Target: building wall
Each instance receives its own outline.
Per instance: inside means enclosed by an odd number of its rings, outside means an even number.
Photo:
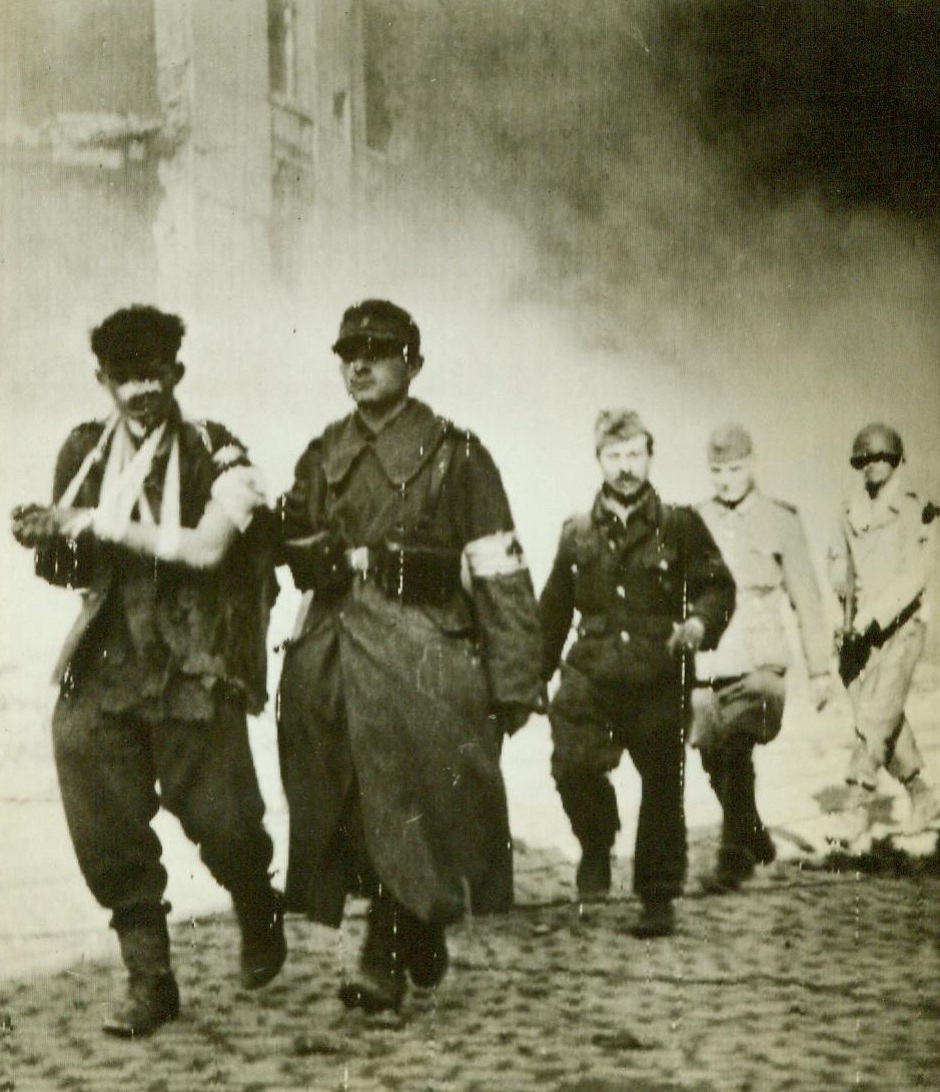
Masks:
[[[276,189],[273,213],[272,257],[281,286],[308,297],[328,274],[326,256],[342,243],[343,224],[354,211],[356,200],[356,160],[361,144],[362,56],[360,42],[360,3],[343,0],[293,0],[295,75],[292,95],[273,96],[274,115],[285,120],[284,134],[298,147],[293,151],[289,140],[274,143]]]
[[[265,284],[270,272],[268,229],[271,206],[271,144],[268,93],[266,4],[261,0],[227,0],[224,6],[210,0],[154,0],[156,62],[164,126],[160,179],[164,194],[156,224],[161,297],[177,306],[219,308],[238,302],[256,279]]]
[[[4,290],[0,295],[0,323],[4,332],[0,350],[5,389],[28,390],[35,384],[38,364],[62,359],[65,331],[86,330],[112,303],[151,296],[156,282],[156,259],[151,226],[159,195],[153,137],[160,117],[153,51],[152,0],[8,0],[0,12],[0,64],[3,74],[0,119],[0,250],[4,271]],[[66,371],[64,381],[87,381],[87,373]]]
[[[14,286],[1,300],[3,383],[28,388],[36,359],[87,358],[86,333],[105,313],[133,301],[152,301],[185,314],[192,330],[210,329],[209,337],[248,324],[253,304],[270,307],[311,298],[330,275],[329,255],[345,245],[345,231],[371,164],[363,152],[365,128],[361,0],[283,0],[293,11],[291,87],[273,89],[269,34],[273,0],[2,0],[0,17],[0,251]]]

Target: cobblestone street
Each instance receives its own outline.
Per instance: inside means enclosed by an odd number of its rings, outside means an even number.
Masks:
[[[1,989],[4,1089],[187,1092],[201,1086],[250,1092],[414,1090],[552,1089],[558,1092],[629,1092],[854,1089],[868,1092],[935,1088],[940,1077],[940,862],[935,854],[905,876],[809,870],[790,863],[771,866],[740,895],[721,898],[688,897],[681,902],[680,932],[672,939],[643,943],[625,932],[636,906],[630,898],[582,908],[568,901],[529,901],[508,917],[477,920],[451,932],[452,968],[438,992],[408,996],[399,1017],[345,1014],[335,996],[342,969],[353,965],[364,925],[359,912],[337,934],[295,918],[289,921],[290,957],[282,976],[257,995],[236,988],[237,933],[231,916],[218,915],[174,927],[175,960],[184,1002],[182,1017],[149,1040],[132,1044],[108,1040],[97,1030],[106,1005],[123,990],[123,972],[115,962],[83,963],[58,973],[7,984]],[[521,855],[518,880],[530,900],[570,885],[568,864],[547,854]],[[713,847],[700,842],[693,856],[701,860]]]

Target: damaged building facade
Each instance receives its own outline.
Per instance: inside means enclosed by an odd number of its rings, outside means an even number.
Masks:
[[[7,292],[5,310],[27,304],[38,315],[65,317],[133,299],[152,299],[187,310],[238,299],[246,288],[306,290],[316,285],[318,253],[332,223],[363,197],[387,156],[388,116],[381,89],[367,79],[367,12],[364,2],[329,0],[63,0],[12,0],[4,5],[2,44],[2,156],[0,230],[6,273],[15,279],[14,305]]]

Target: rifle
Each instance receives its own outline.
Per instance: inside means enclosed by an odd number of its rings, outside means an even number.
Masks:
[[[919,593],[883,628],[874,620],[863,633],[850,628],[843,631],[839,649],[839,672],[845,686],[849,686],[865,667],[873,649],[880,648],[910,620],[921,608],[923,601],[923,593]]]
[[[869,636],[854,630],[854,619],[856,611],[856,577],[854,563],[847,543],[847,575],[844,599],[842,628],[837,642],[839,675],[846,689],[865,667],[870,655],[872,646]]]
[[[846,689],[859,676],[866,665],[875,644],[873,640],[873,631],[871,627],[863,634],[852,629],[844,630],[841,635],[838,647],[838,666],[839,674]]]

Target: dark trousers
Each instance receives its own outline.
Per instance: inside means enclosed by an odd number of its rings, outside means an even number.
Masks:
[[[53,718],[54,751],[64,809],[79,865],[92,894],[119,921],[133,911],[162,903],[167,876],[161,861],[161,844],[150,824],[161,805],[177,817],[189,839],[199,846],[203,861],[217,881],[241,904],[265,899],[271,890],[268,871],[272,857],[272,843],[262,824],[264,810],[249,746],[244,705],[237,696],[218,695],[215,718],[208,722],[164,721],[149,723],[129,714],[104,714],[91,688],[78,687],[58,699]]]
[[[584,849],[610,849],[620,826],[615,794],[607,774],[617,767],[626,748],[641,778],[642,789],[636,838],[633,889],[642,899],[671,898],[681,895],[687,868],[687,845],[683,802],[684,742],[687,714],[684,688],[677,676],[654,689],[639,691],[597,687],[571,665],[563,664],[560,687],[550,707],[553,744],[552,773],[573,831]]]
[[[733,871],[748,871],[760,855],[760,846],[767,836],[757,808],[755,793],[755,773],[753,761],[754,741],[740,736],[729,740],[721,747],[701,749],[702,764],[722,809],[723,815],[719,861],[720,866]]]

